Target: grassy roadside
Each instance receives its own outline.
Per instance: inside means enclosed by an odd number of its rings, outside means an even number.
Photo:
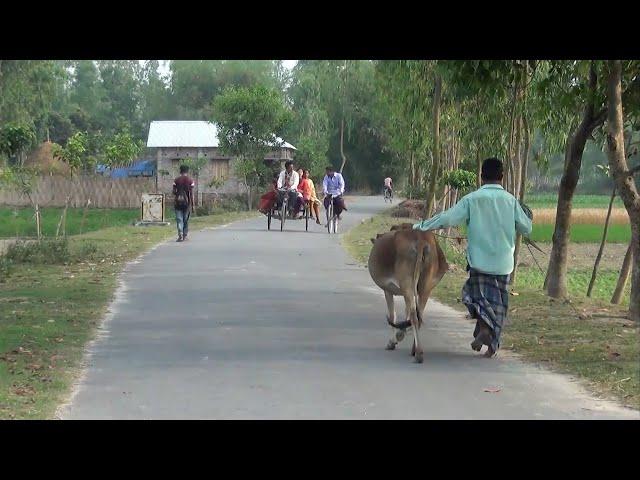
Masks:
[[[175,236],[175,227],[146,227],[116,226],[69,238],[70,261],[65,264],[17,264],[6,282],[0,284],[0,419],[35,419],[50,418],[68,393],[74,378],[77,374],[85,345],[92,337],[96,327],[105,313],[117,284],[117,276],[127,262],[135,258],[156,244]],[[224,213],[203,217],[191,217],[191,230],[255,216],[255,212]]]
[[[638,328],[628,320],[621,318],[628,307],[610,305],[602,294],[593,299],[585,298],[582,277],[588,279],[586,273],[571,272],[570,276],[580,276],[579,281],[570,284],[571,304],[551,299],[541,292],[541,274],[535,266],[521,266],[519,270],[519,277],[516,289],[518,296],[510,296],[510,310],[509,321],[504,331],[501,348],[516,352],[528,360],[541,363],[561,372],[574,375],[581,379],[594,393],[616,398],[625,405],[638,409],[640,405],[640,341]],[[388,231],[391,225],[413,220],[393,217],[383,214],[366,221],[345,234],[343,241],[346,249],[359,262],[366,264],[371,246],[370,238],[375,238],[376,233]],[[465,258],[451,246],[446,246],[440,241],[450,264],[454,264],[453,271],[448,272],[434,291],[434,298],[462,312],[467,311],[459,301],[461,289],[466,277],[463,267]],[[598,280],[601,289],[608,290],[608,282],[615,282],[615,275],[606,275]],[[587,318],[580,319],[574,309],[587,313]]]

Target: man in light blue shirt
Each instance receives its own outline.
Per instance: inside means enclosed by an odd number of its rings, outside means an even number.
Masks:
[[[324,206],[328,211],[332,194],[333,196],[334,213],[338,219],[341,219],[341,214],[343,210],[347,210],[342,196],[345,190],[345,184],[343,176],[338,171],[337,173],[332,166],[326,167],[326,174],[323,180]]]
[[[527,216],[517,199],[502,187],[503,167],[502,162],[495,158],[489,158],[482,163],[482,187],[464,197],[452,208],[429,219],[414,225],[414,229],[427,231],[453,226],[466,225],[468,238],[467,255],[468,268],[470,275],[462,290],[462,299],[473,318],[477,320],[474,335],[475,339],[470,346],[479,352],[483,345],[489,346],[485,356],[492,357],[499,347],[500,336],[507,314],[509,277],[513,270],[516,234],[529,235],[532,229],[532,219]]]

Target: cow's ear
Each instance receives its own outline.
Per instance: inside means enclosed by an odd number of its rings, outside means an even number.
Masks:
[[[372,244],[374,244],[376,239],[372,238],[370,239]]]

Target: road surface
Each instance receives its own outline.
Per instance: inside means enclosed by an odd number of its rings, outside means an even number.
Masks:
[[[384,349],[390,334],[383,295],[370,278],[366,268],[356,265],[342,248],[340,238],[315,225],[310,232],[304,232],[304,222],[287,222],[285,232],[267,230],[265,217],[192,233],[188,243],[166,242],[126,268],[116,298],[96,340],[89,346],[86,370],[69,403],[60,409],[59,418],[72,419],[555,419],[640,418],[638,413],[591,397],[571,379],[521,362],[504,352],[491,361],[470,350],[473,325],[452,309],[431,301],[427,307],[423,330],[424,364],[412,364],[409,335],[394,352]],[[349,201],[342,228],[347,228],[385,208],[382,197],[357,197]],[[405,309],[399,297],[395,305],[400,313]]]

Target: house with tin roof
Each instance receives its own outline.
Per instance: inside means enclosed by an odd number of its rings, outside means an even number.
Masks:
[[[150,125],[147,143],[147,147],[152,151],[157,162],[158,192],[170,194],[174,178],[179,175],[179,167],[184,160],[202,157],[209,160],[198,174],[197,194],[239,194],[246,193],[246,188],[234,174],[234,165],[237,159],[223,154],[220,150],[216,125],[207,121],[153,121]],[[266,164],[273,165],[274,170],[283,168],[284,162],[293,158],[296,149],[293,145],[278,139],[282,146],[269,153],[264,160]]]

